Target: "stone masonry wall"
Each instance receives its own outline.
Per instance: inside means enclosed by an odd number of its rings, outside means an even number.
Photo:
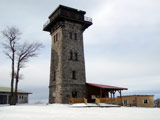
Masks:
[[[68,103],[70,98],[73,96],[73,92],[74,92],[78,93],[76,97],[85,97],[86,95],[86,89],[85,82],[86,84],[85,71],[84,53],[83,44],[83,36],[82,25],[80,24],[75,23],[67,21],[64,21],[63,26],[59,27],[57,30],[52,33],[52,45],[51,56],[50,81],[50,85],[49,102],[52,103]],[[72,54],[73,59],[71,61],[70,59],[71,53],[70,53],[72,50],[73,56]],[[76,79],[73,79],[73,71],[75,71],[75,75]],[[77,39],[75,41],[74,37],[74,33],[75,34],[77,35]],[[55,35],[58,34],[57,41],[55,41]],[[77,59],[79,60],[75,60],[75,54],[77,54]],[[70,33],[72,33],[72,40],[70,37]],[[54,81],[54,77],[56,77],[55,79]]]

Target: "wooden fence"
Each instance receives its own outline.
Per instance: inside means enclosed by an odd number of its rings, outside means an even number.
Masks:
[[[122,99],[120,98],[95,98],[95,103],[98,104],[102,103],[111,104],[122,105]],[[87,104],[87,99],[85,98],[71,98],[69,101],[70,104],[79,103],[83,103]]]
[[[87,99],[85,98],[71,98],[69,102],[70,104],[77,103],[83,103],[87,104]]]
[[[103,103],[112,104],[121,105],[122,103],[122,99],[120,98],[95,98],[95,103],[98,104]]]

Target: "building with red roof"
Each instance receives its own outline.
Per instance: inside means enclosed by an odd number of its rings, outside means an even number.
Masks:
[[[121,98],[122,94],[122,90],[128,90],[128,88],[118,87],[116,86],[104,85],[92,83],[86,83],[87,91],[87,96],[88,102],[95,102],[95,98],[109,98],[110,95],[110,98],[115,98],[115,94],[117,91],[120,95]]]

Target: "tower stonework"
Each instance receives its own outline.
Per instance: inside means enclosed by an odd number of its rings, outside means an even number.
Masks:
[[[68,103],[70,98],[75,97],[86,97],[86,87],[85,66],[84,56],[83,39],[83,33],[85,29],[91,25],[92,25],[92,23],[91,19],[87,18],[87,20],[84,16],[86,11],[82,11],[68,7],[60,5],[59,5],[57,9],[49,16],[49,19],[46,24],[44,24],[43,30],[46,31],[50,32],[52,40],[51,51],[51,60],[50,73],[49,94],[49,103]]]

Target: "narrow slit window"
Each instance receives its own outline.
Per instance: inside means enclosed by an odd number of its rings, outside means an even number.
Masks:
[[[54,35],[54,44],[56,41],[56,35]]]
[[[69,36],[71,40],[72,38],[72,32],[69,32]]]
[[[58,41],[58,32],[56,35],[56,41]]]
[[[76,79],[76,71],[72,71],[72,79]]]
[[[57,80],[56,79],[56,72],[54,70],[53,75],[53,81]]]
[[[73,60],[73,53],[74,52],[70,51],[70,58],[68,59]]]
[[[77,33],[74,33],[74,40],[77,40]]]
[[[79,53],[75,52],[75,61],[78,61],[78,54]]]

